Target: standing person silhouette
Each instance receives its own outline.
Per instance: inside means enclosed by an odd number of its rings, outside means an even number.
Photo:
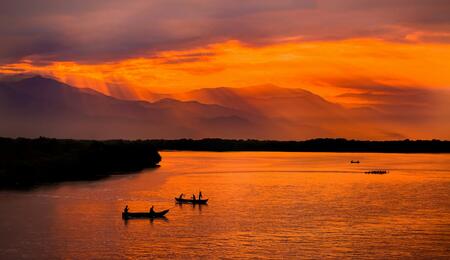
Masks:
[[[150,209],[150,214],[154,214],[155,213],[153,204]]]
[[[200,201],[202,198],[202,192],[200,190],[199,195],[198,197]]]
[[[196,199],[195,194],[192,195],[192,200],[195,201]]]

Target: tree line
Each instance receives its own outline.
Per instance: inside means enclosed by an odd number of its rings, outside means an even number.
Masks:
[[[154,167],[162,160],[156,149],[147,142],[137,141],[125,141],[121,140],[107,141],[63,140],[44,138],[31,139],[19,138],[15,139],[7,138],[0,138],[0,187],[29,187],[37,184],[76,180],[88,180],[101,178],[114,173],[124,173],[138,171],[148,167]]]
[[[168,140],[151,140],[145,141],[159,150],[177,150],[200,151],[275,151],[298,152],[371,152],[394,153],[450,153],[450,141],[432,140],[411,140],[387,141],[372,141],[350,140],[341,138],[335,139],[324,138],[299,141],[254,140],[250,139],[244,140],[219,139],[211,138],[198,140],[190,139]]]

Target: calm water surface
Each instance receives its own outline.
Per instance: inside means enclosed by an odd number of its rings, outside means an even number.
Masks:
[[[243,152],[231,153],[188,152],[163,152],[162,167],[127,176],[116,176],[97,182],[67,183],[26,192],[0,192],[0,259],[31,258],[35,259],[68,258],[82,259],[103,258],[216,258],[344,258],[386,259],[399,258],[450,258],[450,155],[402,154],[300,153]],[[166,220],[122,220],[120,214],[126,203],[132,211],[147,211],[150,205],[155,205],[156,210],[171,208]],[[198,193],[199,189],[211,199],[208,206],[175,205],[173,198],[181,193]],[[389,169],[388,175],[365,175],[364,170]],[[350,164],[349,160],[360,160],[361,164]]]

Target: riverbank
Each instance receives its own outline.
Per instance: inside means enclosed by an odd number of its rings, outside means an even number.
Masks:
[[[59,140],[46,138],[30,139],[20,138],[16,139],[6,138],[0,138],[0,188],[28,188],[42,184],[70,181],[93,180],[103,178],[113,174],[125,174],[139,171],[145,168],[156,167],[162,159],[156,149],[147,142],[137,141],[124,141],[120,140],[112,141]]]
[[[0,188],[27,188],[42,184],[69,181],[94,180],[106,177],[112,174],[125,174],[139,171],[145,168],[156,167],[161,160],[158,151],[176,150],[181,151],[213,151],[217,152],[232,151],[269,151],[292,152],[342,152],[371,153],[450,153],[450,141],[430,140],[376,141],[364,141],[340,139],[315,139],[303,141],[240,140],[220,139],[204,139],[196,140],[190,139],[168,140],[143,140],[131,141],[119,140],[101,141],[41,138],[34,139],[18,138],[0,138]]]

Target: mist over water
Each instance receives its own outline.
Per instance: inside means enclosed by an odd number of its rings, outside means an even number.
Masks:
[[[283,153],[279,152],[162,152],[162,167],[127,176],[114,176],[103,181],[67,183],[39,188],[28,192],[0,191],[0,255],[2,259],[33,258],[74,258],[78,259],[99,258],[188,258],[192,257],[257,258],[337,258],[346,257],[370,259],[407,258],[450,258],[450,155],[441,154]],[[167,220],[121,220],[121,211],[127,203],[131,211],[147,211],[152,204],[157,211],[168,208]],[[189,195],[200,191],[210,200],[207,206],[175,205],[173,198],[181,193]],[[364,170],[389,169],[389,175],[364,175]],[[350,164],[350,160],[359,160],[361,164]]]

